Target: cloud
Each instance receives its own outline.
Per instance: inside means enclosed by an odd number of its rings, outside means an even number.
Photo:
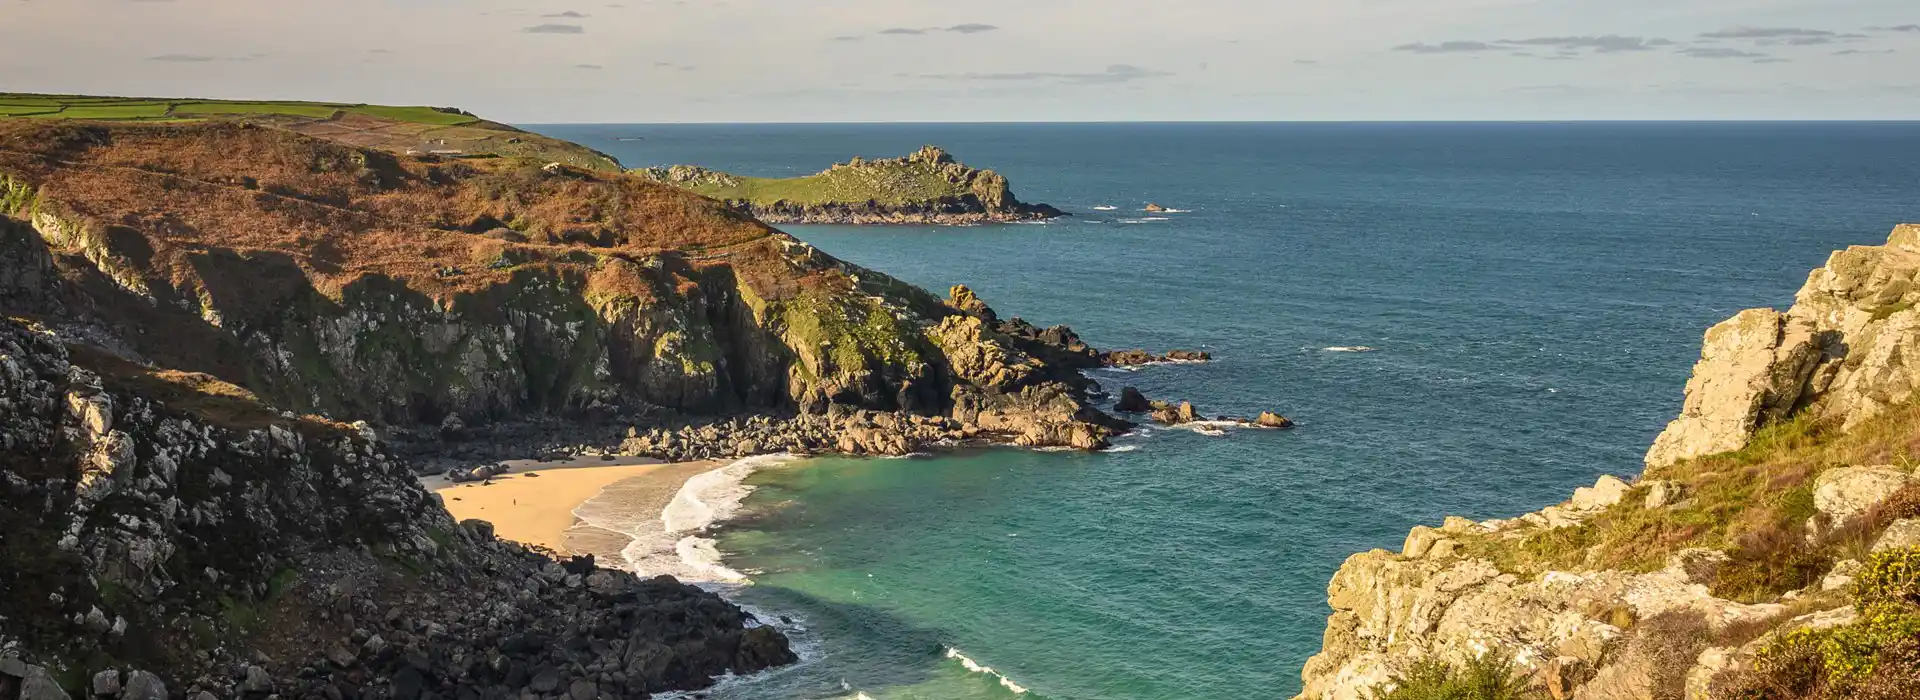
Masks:
[[[1730,48],[1704,47],[1685,48],[1677,53],[1694,58],[1717,59],[1744,58],[1754,59],[1771,58],[1765,54]]]
[[[540,15],[541,17],[548,18],[585,18],[591,16],[575,11],[564,11],[564,12]]]
[[[583,63],[581,64],[576,64],[574,67],[578,69],[593,70],[601,70],[605,67],[597,64],[587,64]]]
[[[1868,50],[1856,49],[1847,49],[1833,52],[1833,55],[1837,56],[1860,55],[1880,55],[1898,53],[1895,49]]]
[[[995,25],[979,23],[965,23],[944,27],[923,27],[919,28],[897,27],[883,30],[877,33],[883,35],[916,36],[939,33],[976,34],[996,31],[1001,28]]]
[[[1297,65],[1317,65],[1320,61],[1311,59],[1296,59],[1291,62]]]
[[[522,29],[522,33],[541,34],[582,34],[586,32],[581,25],[561,24],[540,24]]]
[[[150,57],[146,60],[160,62],[187,63],[200,63],[216,61],[219,58],[211,56],[190,54],[179,54],[165,54]]]
[[[1086,73],[1052,72],[987,73],[942,74],[923,74],[918,76],[925,79],[942,80],[1005,82],[1036,81],[1053,81],[1072,84],[1114,84],[1174,75],[1167,72],[1157,71],[1126,64],[1114,64],[1099,72]]]
[[[1425,54],[1464,53],[1490,51],[1499,48],[1491,44],[1477,41],[1446,41],[1438,44],[1418,43],[1400,45],[1392,49],[1398,51]]]
[[[1720,31],[1701,34],[1700,38],[1719,39],[1764,39],[1838,37],[1837,33],[1831,31],[1799,28],[1736,27]]]
[[[1598,53],[1639,52],[1677,45],[1672,41],[1665,38],[1611,35],[1583,36],[1559,36],[1518,39],[1504,39],[1491,42],[1458,40],[1435,43],[1416,43],[1397,46],[1392,50],[1423,54],[1470,53],[1501,50],[1518,56],[1533,57],[1528,53],[1514,50],[1532,47],[1556,47],[1563,56],[1587,51]]]
[[[1600,36],[1576,36],[1544,37],[1514,40],[1501,40],[1495,43],[1510,46],[1549,46],[1572,50],[1589,49],[1599,53],[1608,53],[1651,50],[1655,48],[1675,45],[1671,40],[1660,38],[1646,38],[1634,36],[1602,35]]]
[[[1878,27],[1870,27],[1866,29],[1869,31],[1902,32],[1920,33],[1920,24],[1909,24],[1905,25]]]
[[[1788,59],[1774,57],[1764,57],[1755,59],[1751,62],[1758,64],[1764,64],[1783,63],[1792,62]]]

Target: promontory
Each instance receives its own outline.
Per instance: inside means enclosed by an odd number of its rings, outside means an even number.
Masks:
[[[1015,196],[1006,178],[993,171],[967,167],[938,146],[928,146],[902,158],[867,160],[856,158],[813,175],[785,179],[748,177],[687,165],[651,168],[635,171],[643,177],[672,184],[724,202],[763,221],[776,224],[936,224],[943,225],[1039,221],[1066,215],[1050,205],[1024,203]]]

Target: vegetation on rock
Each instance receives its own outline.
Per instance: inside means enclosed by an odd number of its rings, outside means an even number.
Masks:
[[[992,171],[969,168],[938,147],[928,146],[903,158],[870,160],[854,159],[810,176],[791,178],[760,178],[735,175],[693,166],[658,167],[634,171],[643,177],[676,185],[721,201],[770,223],[931,223],[946,224],[1047,219],[1064,214],[1045,204],[1027,204],[1017,200],[1005,178]]]

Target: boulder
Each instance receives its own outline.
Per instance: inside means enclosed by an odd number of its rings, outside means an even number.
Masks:
[[[1849,560],[1838,562],[1822,580],[1820,584],[1820,591],[1833,591],[1847,588],[1852,582],[1864,565],[1860,560]]]
[[[1890,466],[1834,468],[1823,472],[1815,479],[1813,496],[1815,508],[1837,526],[1866,511],[1907,486],[1913,479],[1909,472]]]
[[[1402,556],[1410,558],[1420,558],[1425,556],[1435,543],[1443,539],[1439,531],[1427,526],[1415,526],[1410,531],[1403,544]]]
[[[37,666],[26,666],[24,676],[19,686],[19,700],[71,700],[70,695],[61,687],[57,681],[45,668]],[[166,700],[164,696],[158,700]]]
[[[1290,428],[1294,427],[1294,423],[1288,418],[1272,412],[1263,412],[1254,420],[1254,424],[1261,427],[1281,429]]]
[[[1660,509],[1676,503],[1680,496],[1680,486],[1674,482],[1663,480],[1655,480],[1644,484],[1646,492],[1643,502],[1643,506],[1648,509]]]
[[[1116,411],[1128,413],[1140,413],[1152,410],[1152,406],[1146,397],[1138,390],[1132,386],[1122,387],[1118,401],[1115,406]]]
[[[1596,510],[1610,507],[1620,502],[1626,493],[1630,490],[1630,486],[1620,479],[1611,475],[1602,475],[1593,486],[1577,488],[1569,503],[1571,507],[1578,510]]]
[[[1156,203],[1149,203],[1144,207],[1143,211],[1151,213],[1158,213],[1167,212],[1168,208]]]
[[[1873,552],[1879,552],[1888,550],[1920,547],[1920,519],[1902,519],[1888,526],[1871,547]]]
[[[117,669],[108,669],[95,674],[91,680],[90,687],[92,695],[98,697],[116,697],[121,693],[122,687],[120,673]]]
[[[121,700],[168,700],[169,696],[165,685],[158,676],[148,672],[136,670],[128,673],[122,692]]]

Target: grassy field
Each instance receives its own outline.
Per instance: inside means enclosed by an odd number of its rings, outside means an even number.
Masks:
[[[188,123],[244,118],[256,124],[270,126],[357,147],[380,149],[403,154],[432,152],[467,157],[521,157],[608,172],[620,171],[618,162],[607,155],[579,145],[534,134],[450,108],[277,100],[257,101],[0,93],[0,119],[99,121],[125,123]]]
[[[339,103],[284,101],[185,100],[0,93],[0,117],[121,121],[180,121],[239,115],[271,115],[312,119],[330,119],[345,113],[360,114],[401,122],[442,126],[457,126],[480,122],[478,118],[467,114],[421,106],[391,106]]]

